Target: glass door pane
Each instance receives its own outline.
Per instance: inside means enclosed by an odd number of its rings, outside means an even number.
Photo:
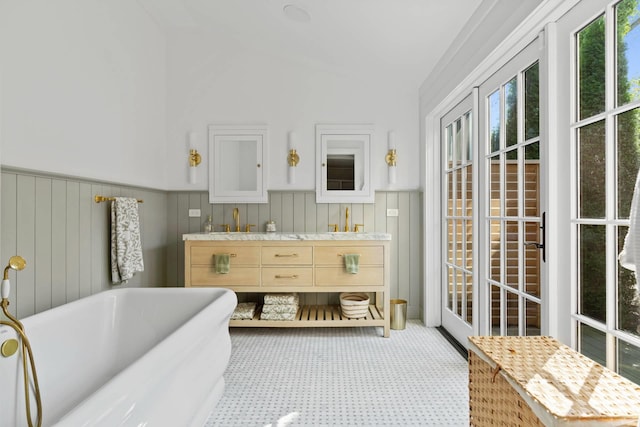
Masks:
[[[630,213],[636,180],[640,166],[640,68],[640,6],[637,0],[623,0],[599,10],[584,11],[586,16],[598,16],[580,27],[572,34],[575,56],[571,59],[576,66],[573,85],[578,97],[573,102],[577,115],[571,122],[575,174],[572,181],[575,213],[571,223],[574,234],[576,310],[573,319],[579,350],[586,355],[640,384],[640,298],[635,274],[616,261],[623,248],[630,221]]]
[[[485,106],[483,112],[486,128],[481,133],[481,146],[485,148],[484,158],[487,181],[483,194],[486,206],[482,223],[486,230],[486,254],[484,258],[487,274],[483,282],[489,296],[485,306],[480,308],[489,313],[487,331],[495,335],[521,335],[541,333],[541,277],[543,261],[540,248],[543,238],[540,138],[540,118],[539,68],[536,48],[530,46],[480,87],[481,105]]]
[[[473,172],[473,137],[471,105],[471,96],[442,118],[441,134],[443,139],[442,145],[446,151],[442,164],[444,164],[442,179],[445,191],[443,191],[443,232],[445,243],[443,247],[446,252],[443,257],[443,285],[442,324],[459,342],[466,343],[468,336],[472,334],[473,312],[473,285],[474,281],[473,262],[474,257],[473,234]]]

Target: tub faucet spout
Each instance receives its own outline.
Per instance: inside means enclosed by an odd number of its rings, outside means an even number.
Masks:
[[[0,291],[1,296],[0,305],[2,311],[9,321],[0,319],[0,325],[11,327],[16,333],[20,339],[20,343],[14,339],[8,339],[4,341],[0,347],[0,353],[5,357],[10,357],[21,347],[21,354],[23,369],[23,377],[25,394],[24,398],[26,410],[27,422],[29,427],[42,426],[42,406],[41,397],[33,354],[29,340],[26,335],[24,327],[20,321],[9,313],[8,309],[9,303],[10,285],[8,273],[12,269],[18,271],[23,270],[26,266],[26,261],[21,256],[13,256],[4,270],[4,273]],[[35,423],[32,417],[30,400],[29,398],[31,387],[29,387],[29,368],[30,368],[35,396],[37,416]]]

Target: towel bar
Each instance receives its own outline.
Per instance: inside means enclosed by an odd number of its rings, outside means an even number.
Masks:
[[[95,195],[94,197],[94,201],[97,203],[105,202],[107,201],[111,201],[115,200],[115,197],[107,197],[99,195]],[[138,204],[139,203],[143,203],[144,201],[141,199],[137,199]]]

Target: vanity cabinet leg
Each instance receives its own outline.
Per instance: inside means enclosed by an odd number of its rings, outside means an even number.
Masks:
[[[379,311],[381,311],[384,319],[383,336],[386,337],[390,337],[390,299],[387,292],[375,292],[375,304]]]

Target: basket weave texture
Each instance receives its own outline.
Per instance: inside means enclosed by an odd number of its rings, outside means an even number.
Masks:
[[[469,372],[470,421],[473,426],[496,425],[544,425],[535,414],[541,412],[549,425],[582,425],[587,422],[591,425],[636,425],[640,414],[640,387],[550,337],[470,337]],[[532,402],[536,407],[534,411],[527,402]]]
[[[363,318],[368,314],[369,306],[369,296],[364,293],[340,293],[340,300],[342,315],[349,318]]]

